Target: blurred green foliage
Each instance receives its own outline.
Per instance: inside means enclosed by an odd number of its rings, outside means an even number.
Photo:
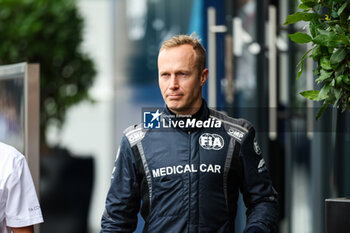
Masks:
[[[304,97],[316,101],[324,101],[316,117],[318,119],[323,113],[329,104],[339,107],[344,111],[346,110],[350,111],[350,0],[301,0],[298,8],[302,10],[288,16],[284,25],[293,24],[302,21],[308,22],[309,32],[305,33],[298,32],[289,35],[290,39],[297,43],[302,44],[312,42],[312,48],[303,55],[299,64],[300,68],[297,75],[297,79],[300,77],[304,69],[304,61],[307,57],[311,57],[315,61],[316,65],[314,73],[317,78],[315,82],[323,86],[320,90],[309,90],[301,92]]]
[[[81,50],[83,27],[83,20],[78,11],[75,0],[0,0],[0,65],[10,64],[19,62],[40,63],[40,124],[41,142],[46,144],[45,135],[46,130],[50,124],[55,124],[60,128],[64,122],[67,110],[72,106],[84,100],[91,100],[87,91],[93,83],[96,72],[93,61],[85,54]]]

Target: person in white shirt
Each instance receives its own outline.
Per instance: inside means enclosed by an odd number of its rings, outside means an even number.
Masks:
[[[33,182],[29,168],[24,156],[14,148],[6,144],[0,142],[0,233],[11,233],[11,229],[13,233],[34,233],[33,225],[44,222]]]

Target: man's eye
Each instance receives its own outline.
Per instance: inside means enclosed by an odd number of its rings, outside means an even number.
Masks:
[[[162,75],[160,76],[165,78],[169,76],[169,74],[165,73],[161,74]]]

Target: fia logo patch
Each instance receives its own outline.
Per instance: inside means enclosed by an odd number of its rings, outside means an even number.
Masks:
[[[224,146],[224,140],[220,135],[216,134],[213,134],[205,133],[201,135],[199,139],[199,143],[201,146],[203,148],[207,150],[219,150],[223,148]]]

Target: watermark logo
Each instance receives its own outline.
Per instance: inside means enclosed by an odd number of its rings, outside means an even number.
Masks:
[[[143,127],[144,129],[148,129],[161,128],[161,114],[158,108],[157,111],[153,112],[151,111],[147,111],[143,112]]]
[[[213,134],[205,133],[201,135],[199,139],[199,143],[202,147],[203,148],[207,150],[219,150],[223,148],[224,146],[224,142],[223,138],[219,135],[217,134]]]
[[[143,129],[160,129],[164,130],[172,128],[192,129],[197,128],[221,128],[222,122],[218,120],[210,118],[206,119],[198,119],[194,118],[190,115],[178,115],[170,114],[165,112],[160,108],[153,109],[148,108],[142,110],[142,115]]]

